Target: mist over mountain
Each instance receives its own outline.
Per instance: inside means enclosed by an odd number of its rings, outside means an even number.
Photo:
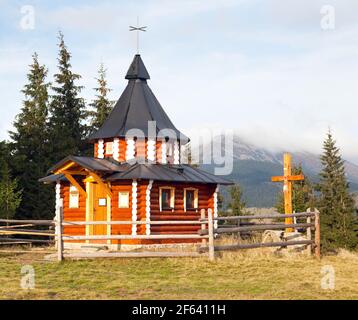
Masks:
[[[283,175],[283,152],[277,152],[271,151],[263,147],[252,144],[245,141],[235,134],[233,144],[233,170],[231,174],[225,177],[233,180],[242,186],[244,198],[248,207],[272,207],[275,203],[278,195],[282,188],[282,183],[271,183],[271,177],[275,175]],[[314,182],[318,181],[321,168],[320,155],[305,151],[293,152],[286,150],[291,153],[294,164],[301,164],[303,168],[304,174]],[[345,160],[345,165],[348,181],[353,192],[358,192],[358,165]],[[201,167],[211,172],[214,170],[214,165],[202,165]]]

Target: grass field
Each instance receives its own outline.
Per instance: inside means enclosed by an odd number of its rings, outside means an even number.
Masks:
[[[65,261],[61,263],[44,261],[42,254],[29,253],[16,255],[0,254],[0,299],[358,299],[358,254],[343,252],[335,256],[324,257],[321,261],[297,255],[278,256],[256,250],[227,254],[213,262],[203,258],[176,258],[126,259]],[[25,265],[33,265],[35,272],[35,288],[30,290],[21,289],[21,268]],[[335,289],[321,289],[321,268],[325,265],[332,265],[335,271]]]

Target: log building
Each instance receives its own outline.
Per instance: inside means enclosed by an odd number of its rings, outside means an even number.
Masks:
[[[216,216],[218,211],[217,204],[218,184],[231,184],[231,182],[187,164],[183,164],[183,147],[190,140],[175,127],[154,95],[147,83],[149,75],[139,53],[134,58],[125,77],[128,81],[126,88],[101,128],[88,138],[94,147],[94,157],[69,156],[53,166],[49,171],[50,175],[39,180],[44,183],[56,183],[56,214],[63,210],[63,220],[68,221],[129,221],[192,220],[198,221],[200,217],[200,210],[211,208]],[[200,225],[156,225],[131,223],[127,225],[102,225],[68,226],[64,227],[64,235],[129,235],[174,234],[197,234]],[[124,245],[158,244],[172,242],[194,242],[189,239],[173,240],[105,240],[67,241],[64,246],[81,245],[85,243],[105,243],[114,247]]]

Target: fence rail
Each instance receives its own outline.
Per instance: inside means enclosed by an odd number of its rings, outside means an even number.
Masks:
[[[64,226],[73,226],[94,225],[148,225],[146,224],[155,225],[201,225],[206,223],[205,221],[187,220],[188,221],[182,220],[160,221],[135,221],[129,220],[127,221],[63,221],[62,224]]]
[[[299,240],[295,241],[283,241],[279,242],[261,243],[238,244],[234,245],[219,245],[215,246],[215,250],[218,251],[229,251],[241,249],[251,249],[255,248],[272,247],[285,247],[295,245],[309,245],[314,244],[314,240]],[[206,252],[210,250],[206,247],[201,247],[200,249],[199,247],[199,252]]]
[[[233,227],[227,228],[229,227],[218,228],[214,229],[214,233],[218,234],[225,233],[236,233],[242,231],[252,231],[273,230],[278,230],[288,228],[304,229],[312,227],[316,226],[315,225],[314,223],[297,223],[295,224],[269,224],[255,225],[239,227]],[[208,234],[208,230],[198,230],[199,234],[204,235]]]
[[[232,220],[236,220],[253,219],[257,220],[262,219],[282,219],[294,217],[311,217],[315,216],[315,212],[311,212],[307,211],[307,212],[296,213],[290,214],[273,214],[253,215],[245,215],[235,216],[217,217],[213,217],[213,220],[221,221]],[[199,220],[202,221],[208,221],[208,218],[203,218]]]
[[[0,236],[7,236],[22,235],[36,237],[46,237],[51,239],[42,239],[0,238],[0,243],[52,243],[55,239],[57,247],[57,258],[60,262],[66,257],[79,257],[79,254],[64,254],[64,241],[105,240],[170,240],[191,239],[202,243],[197,252],[159,252],[155,253],[151,252],[132,253],[119,253],[83,254],[82,257],[139,257],[160,256],[164,257],[175,256],[198,256],[203,253],[208,253],[209,259],[214,260],[216,251],[223,251],[270,247],[307,246],[307,253],[312,254],[313,247],[316,257],[320,258],[320,218],[318,210],[307,210],[307,212],[288,214],[273,214],[219,217],[214,217],[211,209],[201,211],[200,219],[194,220],[133,221],[69,221],[63,220],[63,208],[57,212],[56,221],[48,220],[28,220],[0,219],[0,224],[7,224],[0,226]],[[163,234],[93,235],[64,235],[64,226],[94,226],[96,225],[196,225],[200,228],[197,233],[185,234]],[[269,242],[253,243],[240,243],[229,245],[221,245],[216,243],[216,238],[223,234],[237,234],[275,230],[283,230],[287,228],[306,230],[305,240],[287,240]],[[291,218],[306,218],[306,222],[288,224],[281,222],[259,222],[263,219],[277,220]],[[56,226],[55,231],[35,230],[35,226]],[[236,224],[226,225],[219,225],[213,222],[236,222]]]
[[[64,240],[150,240],[157,239],[155,240],[164,239],[199,239],[208,238],[208,236],[203,236],[195,234],[162,234],[160,235],[100,235],[78,236],[62,236],[63,241]]]
[[[27,224],[51,226],[51,225],[55,225],[55,221],[51,220],[23,220],[5,219],[0,219],[0,223],[18,224]]]

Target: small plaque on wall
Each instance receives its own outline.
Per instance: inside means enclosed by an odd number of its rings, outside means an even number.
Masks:
[[[98,201],[98,205],[101,206],[106,206],[106,202],[108,202],[106,200],[108,199],[104,198],[99,198]]]

